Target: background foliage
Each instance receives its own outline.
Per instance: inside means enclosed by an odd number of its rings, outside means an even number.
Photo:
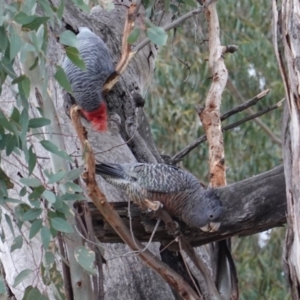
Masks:
[[[153,133],[160,151],[167,155],[173,155],[204,133],[195,110],[196,105],[204,105],[206,94],[210,85],[210,75],[207,60],[207,40],[204,15],[200,14],[187,22],[178,30],[169,35],[169,46],[162,48],[156,65],[157,69],[151,87],[148,92],[146,111],[150,119]],[[230,0],[217,3],[221,32],[221,40],[224,45],[235,45],[239,47],[238,52],[226,55],[225,61],[229,74],[229,83],[223,96],[222,105],[222,112],[226,112],[242,102],[241,98],[248,100],[266,89],[271,89],[270,93],[253,108],[255,112],[275,104],[285,96],[273,49],[271,31],[272,14],[270,1],[240,1]],[[233,255],[236,260],[240,283],[241,299],[284,299],[288,292],[282,270],[281,258],[285,229],[272,229],[270,234],[263,236],[259,235],[233,239]],[[268,170],[282,163],[281,148],[256,122],[250,121],[224,134],[226,162],[228,168],[227,175],[228,183],[240,180]],[[206,144],[202,144],[183,159],[183,166],[199,177],[203,182],[208,182],[208,150]],[[267,126],[274,137],[280,139],[282,107],[261,117],[261,121]],[[241,119],[250,113],[244,112],[233,116],[224,122],[226,125]],[[234,85],[240,96],[230,88],[230,83]]]

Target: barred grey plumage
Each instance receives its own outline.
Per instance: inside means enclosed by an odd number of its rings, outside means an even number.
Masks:
[[[86,67],[85,72],[76,66],[66,57],[63,63],[63,68],[71,85],[73,91],[73,95],[77,104],[80,105],[83,110],[84,115],[97,127],[97,123],[101,122],[94,117],[96,113],[105,115],[102,117],[106,119],[106,107],[102,97],[102,89],[106,80],[114,71],[113,62],[106,44],[102,40],[102,39],[85,27],[80,27],[77,37],[79,42],[77,47],[84,62]],[[101,110],[98,108],[102,107]]]
[[[96,173],[104,177],[110,183],[126,191],[131,200],[139,204],[145,199],[161,202],[166,210],[173,216],[179,218],[191,227],[198,227],[205,231],[216,231],[219,227],[223,211],[223,207],[219,198],[213,190],[205,190],[200,184],[197,178],[191,174],[173,166],[161,164],[147,164],[143,163],[121,164],[112,164],[102,163],[96,165]]]

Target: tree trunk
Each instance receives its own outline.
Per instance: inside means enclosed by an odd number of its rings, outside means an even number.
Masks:
[[[300,84],[300,17],[299,18],[300,5],[299,1],[282,0],[281,8],[275,1],[273,3],[274,29],[274,45],[285,89],[286,97],[286,104],[283,121],[282,139],[283,143],[284,168],[286,184],[287,204],[288,213],[287,216],[288,227],[283,258],[286,274],[290,287],[292,299],[300,299],[300,258],[299,254],[300,244],[300,191],[299,187],[300,179],[300,92],[299,88]]]

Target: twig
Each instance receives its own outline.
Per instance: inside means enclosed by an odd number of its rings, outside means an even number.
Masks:
[[[133,241],[129,230],[125,225],[116,211],[107,201],[105,195],[100,190],[95,179],[95,158],[90,144],[87,139],[87,134],[85,128],[82,126],[80,118],[80,108],[77,106],[73,106],[70,113],[73,125],[80,140],[83,149],[85,153],[86,171],[82,177],[86,183],[88,195],[98,209],[104,217],[108,223],[120,237],[133,251],[142,250],[144,246],[138,241]],[[197,295],[187,282],[173,270],[165,264],[157,259],[149,250],[137,253],[143,262],[155,271],[185,299],[197,299]]]
[[[203,135],[197,139],[187,146],[181,150],[172,157],[170,161],[171,164],[175,164],[181,160],[182,160],[182,158],[188,154],[199,145],[207,140],[207,135]],[[252,115],[241,120],[223,127],[222,130],[224,132],[236,127],[250,120],[254,119],[275,109],[282,105],[283,99],[276,104],[270,107],[268,107]],[[255,99],[260,95],[257,95],[257,96],[243,104],[226,113],[226,117],[225,119],[222,115],[221,119],[222,121],[233,115],[234,114],[230,112],[237,111],[234,113],[240,112],[236,110],[237,108],[243,107],[247,102],[248,104],[252,101],[259,101]],[[241,111],[249,107],[245,107],[244,109],[240,110]],[[254,105],[255,103],[251,104]]]
[[[251,99],[237,106],[231,110],[225,113],[221,116],[221,121],[223,121],[231,116],[248,108],[249,107],[254,105],[264,97],[270,92],[270,89],[266,89]]]
[[[276,104],[272,106],[266,108],[254,114],[244,118],[241,120],[234,123],[228,125],[222,128],[222,131],[226,131],[234,128],[250,120],[254,119],[271,111],[281,106],[285,98],[284,98],[281,100]]]
[[[281,141],[264,122],[260,119],[255,119],[255,121],[266,133],[271,139],[273,142],[279,145],[281,145]],[[235,94],[235,96],[241,101],[239,102],[244,102],[244,98],[243,97],[230,78],[229,78],[227,82],[227,87],[231,92]],[[253,113],[254,115],[254,110],[253,110],[250,108],[248,108],[247,113],[252,115]]]
[[[197,291],[199,295],[201,295],[201,293],[192,275],[189,267],[184,256],[184,255],[183,251],[182,246],[180,238],[178,242],[179,243],[179,247],[182,258],[183,261],[188,274],[190,278],[193,283],[195,288]],[[199,299],[203,300],[203,298],[204,297],[200,296],[202,298]]]
[[[106,81],[103,87],[103,94],[105,94],[109,92],[119,79],[120,75],[124,72],[127,66],[133,55],[130,44],[128,44],[128,38],[134,26],[134,23],[141,5],[141,0],[136,0],[135,3],[131,4],[128,10],[127,17],[125,22],[122,40],[122,44],[121,57],[116,67],[115,71]]]
[[[191,17],[200,13],[204,10],[204,7],[202,6],[198,8],[192,11],[191,11],[180,17],[171,23],[163,27],[165,31],[167,31],[177,27],[186,20]],[[146,38],[140,43],[132,50],[132,53],[135,54],[151,42],[149,38]]]

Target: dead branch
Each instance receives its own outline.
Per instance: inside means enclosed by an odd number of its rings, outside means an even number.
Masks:
[[[257,118],[258,119],[254,119],[257,124],[261,127],[274,143],[281,145],[281,141],[273,132],[261,119]],[[242,95],[238,89],[236,87],[230,78],[229,78],[227,82],[227,87],[236,97],[240,102],[244,102],[244,99]],[[253,109],[252,108],[248,108],[246,111],[247,113],[252,115],[255,113]]]
[[[228,125],[222,128],[222,131],[226,131],[234,128],[250,120],[254,119],[267,113],[271,111],[280,107],[285,99],[284,97],[282,100],[281,100],[276,104],[272,106],[266,108],[260,111],[242,119],[234,123]]]
[[[127,17],[125,22],[122,40],[122,45],[121,56],[119,61],[116,67],[115,71],[106,81],[103,88],[103,94],[105,94],[109,92],[119,79],[120,75],[124,72],[132,57],[133,57],[133,53],[131,51],[131,46],[127,41],[130,34],[134,26],[134,23],[139,10],[141,4],[141,0],[137,0],[136,2],[131,4],[128,10]]]
[[[87,134],[85,128],[82,126],[80,118],[80,108],[77,106],[73,106],[70,113],[73,125],[80,140],[83,152],[85,153],[86,171],[82,176],[86,184],[87,192],[89,197],[108,223],[120,237],[133,251],[137,251],[139,256],[143,262],[155,271],[180,294],[183,299],[198,299],[197,295],[187,282],[180,276],[165,264],[157,259],[149,250],[141,251],[143,249],[143,245],[138,241],[132,239],[131,234],[128,228],[124,223],[111,204],[107,202],[105,195],[100,190],[95,179],[95,158],[91,147],[87,139]]]
[[[182,233],[193,247],[200,246],[212,242],[234,236],[246,236],[267,230],[271,228],[281,226],[286,223],[286,204],[285,181],[283,167],[279,166],[269,171],[218,189],[220,198],[225,208],[225,212],[221,224],[221,226],[217,232],[208,233],[197,229],[192,229],[179,221],[181,234]],[[130,203],[131,210],[130,214],[132,219],[133,230],[137,239],[146,243],[149,239],[156,223],[156,219],[157,215],[143,211],[136,205],[132,203]],[[92,203],[88,203],[91,210],[93,226],[97,237],[102,243],[122,243],[121,238],[116,234],[111,226],[106,222],[104,217],[99,212]],[[152,241],[161,242],[165,245],[173,241],[175,238],[166,231],[172,232],[169,227],[164,226],[161,222]],[[129,225],[128,210],[128,206],[126,202],[115,202],[113,205],[125,224]],[[175,247],[178,251],[177,243],[173,243],[171,247]]]
[[[221,121],[223,121],[231,116],[235,114],[243,111],[249,107],[255,105],[262,99],[270,92],[270,89],[266,89],[251,99],[237,106],[229,111],[225,113],[221,116]]]
[[[170,160],[171,164],[175,164],[182,160],[184,156],[188,154],[199,145],[207,140],[207,135],[203,135],[197,139],[187,146],[174,155]],[[266,95],[268,90],[264,91],[253,98],[242,104],[229,111],[223,115],[221,117],[222,122],[223,121],[233,115],[246,109],[255,104]],[[236,127],[248,121],[256,118],[262,115],[279,107],[282,100],[276,104],[270,107],[268,107],[248,117],[244,118],[241,120],[223,127],[222,126],[222,131],[224,132]]]

